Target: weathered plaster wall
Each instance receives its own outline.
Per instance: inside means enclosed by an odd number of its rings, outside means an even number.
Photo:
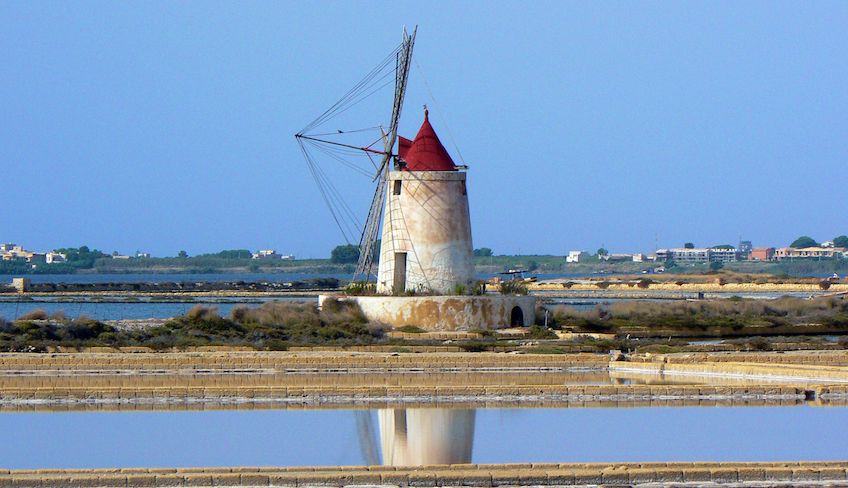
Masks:
[[[429,330],[448,331],[478,329],[495,329],[509,327],[511,314],[514,307],[519,307],[523,314],[525,325],[532,325],[535,318],[535,306],[536,298],[531,296],[425,296],[405,297],[383,296],[362,296],[343,298],[357,302],[368,319],[394,326],[414,325]],[[337,296],[323,295],[319,297],[319,304],[330,298],[340,298]]]
[[[383,229],[380,253],[377,290],[380,294],[393,292],[395,253],[407,253],[406,290],[431,291],[438,293],[453,293],[456,285],[472,286],[474,279],[473,253],[468,202],[465,183],[467,175],[463,172],[430,171],[392,171],[388,179],[387,197],[383,219]],[[401,181],[400,196],[393,193],[395,181]]]

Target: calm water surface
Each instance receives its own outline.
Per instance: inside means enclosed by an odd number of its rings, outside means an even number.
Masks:
[[[744,461],[839,460],[848,458],[848,407],[789,407],[582,408],[568,409],[489,409],[467,410],[433,409],[359,410],[258,410],[38,413],[0,413],[0,430],[5,435],[0,447],[0,468],[38,468],[151,467],[261,465],[288,466],[308,465],[415,464],[438,462],[504,463],[511,462],[690,461]]]
[[[34,310],[43,310],[51,314],[58,311],[63,311],[68,318],[75,318],[83,315],[99,320],[144,319],[153,318],[168,318],[184,314],[194,306],[200,304],[209,307],[216,307],[221,315],[228,315],[234,306],[260,307],[263,300],[240,302],[214,303],[147,303],[143,302],[129,303],[83,302],[68,303],[54,302],[0,302],[0,318],[13,320]],[[277,297],[272,300],[286,301],[317,302],[317,297]]]

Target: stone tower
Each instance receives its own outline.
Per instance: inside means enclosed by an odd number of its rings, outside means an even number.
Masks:
[[[474,281],[473,254],[465,170],[456,166],[436,134],[428,119],[426,108],[424,121],[414,140],[399,138],[398,167],[389,174],[379,259],[377,291],[384,294],[401,294],[410,291],[454,294],[459,284],[469,291]]]

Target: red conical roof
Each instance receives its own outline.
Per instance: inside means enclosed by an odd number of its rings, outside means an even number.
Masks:
[[[401,137],[399,141],[399,148],[398,155],[406,164],[403,169],[409,171],[455,171],[456,167],[452,159],[442,144],[428,120],[428,112],[425,108],[425,117],[422,125],[413,141]]]

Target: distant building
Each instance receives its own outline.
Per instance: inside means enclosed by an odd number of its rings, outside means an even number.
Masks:
[[[831,247],[827,248],[821,247],[799,248],[793,248],[779,248],[774,250],[774,260],[809,259],[829,259],[842,258],[848,250],[841,248]]]
[[[674,248],[670,249],[658,249],[656,252],[656,257],[657,261],[673,261],[678,264],[696,264],[709,262],[709,256],[710,250],[705,248]]]
[[[753,249],[752,242],[747,240],[745,241],[740,241],[737,248],[738,252],[738,258],[743,260],[750,259],[748,257]]]
[[[12,284],[13,288],[19,293],[27,292],[30,284],[30,278],[12,278]]]
[[[130,256],[126,255],[114,254],[110,257],[113,259],[118,260],[129,260],[130,258]]]
[[[135,257],[138,258],[150,258],[151,256],[151,254],[146,252],[137,251]]]
[[[599,256],[600,260],[614,262],[633,261],[633,254],[615,253],[613,254],[608,254]]]
[[[775,248],[767,247],[769,248],[755,248],[750,251],[748,259],[754,261],[769,261],[774,259]]]
[[[45,256],[45,260],[46,264],[61,263],[66,262],[67,258],[65,254],[61,253],[53,252],[48,252]]]
[[[712,262],[732,262],[738,260],[738,251],[734,248],[727,249],[723,248],[707,249],[709,248],[673,248],[669,249],[658,249],[656,252],[656,261],[672,261],[678,264],[700,264]]]
[[[723,263],[730,262],[734,262],[738,260],[739,252],[734,248],[711,248],[709,254],[709,262],[719,262]]]
[[[644,262],[648,260],[648,257],[644,254],[640,253],[636,253],[632,255],[632,261],[635,262]]]
[[[46,261],[46,257],[45,253],[32,252],[25,249],[22,246],[11,243],[8,243],[0,245],[0,258],[5,261],[24,261],[30,263],[43,263]]]
[[[825,248],[833,248],[834,246],[834,242],[832,241],[823,241],[820,246],[820,247]]]
[[[285,260],[295,260],[295,255],[291,255],[282,255],[280,258],[280,259]]]
[[[260,250],[252,254],[252,259],[263,259],[278,258],[276,251],[272,249],[268,249],[264,250]]]
[[[588,252],[582,251],[570,251],[566,257],[566,263],[578,263],[584,260],[590,256]]]

